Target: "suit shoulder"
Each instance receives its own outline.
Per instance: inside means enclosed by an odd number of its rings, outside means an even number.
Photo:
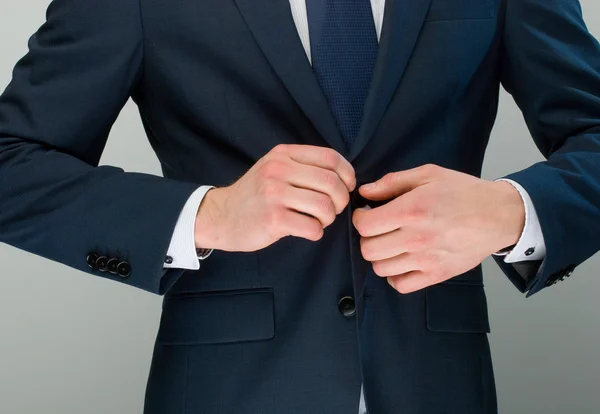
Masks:
[[[46,21],[42,28],[53,29],[58,26],[64,31],[75,36],[82,33],[91,34],[107,34],[112,33],[120,36],[126,33],[140,32],[141,28],[141,0],[52,0],[46,9]]]

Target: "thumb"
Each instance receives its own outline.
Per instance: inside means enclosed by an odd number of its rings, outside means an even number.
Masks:
[[[429,164],[414,168],[397,172],[388,173],[377,181],[363,185],[359,187],[359,192],[364,198],[372,200],[386,200],[398,197],[403,194],[413,190],[418,187],[431,181],[436,171],[439,167]]]

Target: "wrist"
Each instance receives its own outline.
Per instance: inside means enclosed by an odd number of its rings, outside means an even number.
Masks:
[[[205,195],[197,211],[195,222],[194,233],[195,247],[198,249],[219,249],[221,238],[221,233],[219,230],[221,219],[220,214],[221,210],[220,205],[222,204],[223,188],[211,188]]]
[[[497,205],[497,212],[496,223],[498,224],[500,237],[499,241],[501,247],[497,250],[516,245],[521,237],[525,224],[526,215],[524,202],[519,192],[511,183],[504,181],[494,181],[490,183],[496,195]]]

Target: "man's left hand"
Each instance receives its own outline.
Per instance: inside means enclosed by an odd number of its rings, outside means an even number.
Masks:
[[[477,266],[490,254],[517,243],[524,227],[525,211],[523,202],[518,192],[511,184],[504,181],[488,181],[470,175],[431,164],[427,164],[413,169],[387,174],[376,182],[364,185],[359,188],[360,195],[369,200],[392,200],[375,209],[361,208],[353,211],[353,223],[361,236],[360,244],[363,257],[372,263],[375,274],[387,278],[388,283],[400,293],[410,293],[441,282],[461,274]]]

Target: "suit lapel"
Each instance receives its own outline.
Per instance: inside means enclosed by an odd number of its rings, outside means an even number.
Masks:
[[[333,148],[342,154],[347,155],[344,141],[307,57],[297,32],[289,4],[289,0],[235,0],[237,6],[245,21],[263,52],[272,66],[295,100],[317,130],[329,144]]]
[[[382,30],[376,63],[370,90],[365,103],[363,124],[352,146],[348,159],[352,161],[360,153],[374,133],[399,83],[414,48],[430,4],[432,0],[386,0]]]

